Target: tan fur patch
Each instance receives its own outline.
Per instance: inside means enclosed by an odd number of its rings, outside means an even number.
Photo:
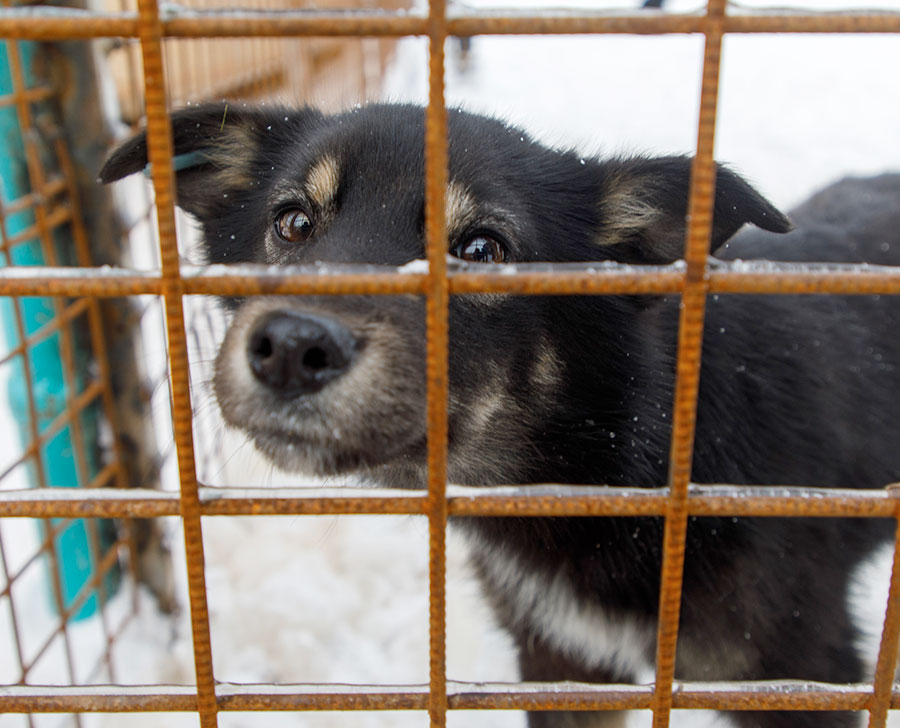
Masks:
[[[562,365],[556,353],[547,341],[543,340],[539,345],[537,354],[534,360],[530,376],[533,386],[542,391],[555,389],[559,381],[562,369]]]
[[[468,191],[460,183],[452,182],[447,187],[445,203],[446,207],[447,229],[451,238],[459,234],[470,224],[477,213],[477,209],[475,201]]]
[[[339,164],[332,156],[325,156],[314,165],[307,176],[305,188],[311,200],[321,208],[325,208],[333,201],[337,194],[340,178]]]
[[[254,181],[251,172],[258,151],[256,143],[252,137],[241,125],[231,125],[224,128],[221,135],[216,139],[214,149],[213,160],[217,168],[215,175],[215,181],[222,187],[228,189],[238,189],[250,187]]]
[[[604,221],[604,235],[595,241],[601,245],[613,245],[621,242],[628,237],[653,225],[660,216],[660,211],[650,204],[640,199],[640,187],[648,185],[646,181],[642,183],[623,175],[618,175],[609,181],[607,191],[600,203]]]

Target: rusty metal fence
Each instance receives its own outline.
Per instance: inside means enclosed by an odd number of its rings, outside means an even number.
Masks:
[[[169,351],[173,423],[180,491],[171,493],[135,488],[103,488],[110,483],[126,486],[114,457],[86,489],[0,491],[0,518],[72,519],[180,517],[184,528],[196,681],[194,686],[89,687],[12,685],[0,689],[0,713],[196,711],[203,727],[215,726],[219,711],[324,710],[428,710],[432,726],[445,726],[448,709],[586,710],[652,709],[655,726],[667,726],[671,709],[868,710],[870,726],[884,726],[889,708],[900,708],[900,695],[892,686],[900,639],[900,529],[898,533],[886,615],[874,683],[845,686],[800,682],[721,684],[675,683],[674,666],[687,521],[691,516],[831,516],[900,519],[900,501],[893,491],[794,490],[691,485],[690,470],[706,297],[713,293],[812,294],[900,294],[900,270],[824,264],[708,265],[714,172],[713,149],[722,38],[727,33],[900,33],[900,13],[727,13],[724,0],[710,0],[704,12],[690,15],[624,16],[585,12],[555,12],[448,16],[445,0],[431,0],[426,13],[367,11],[234,10],[203,11],[139,0],[138,11],[78,11],[46,6],[0,8],[0,36],[16,40],[119,38],[138,39],[162,265],[151,271],[110,268],[53,266],[0,269],[0,297],[56,296],[66,321],[82,315],[94,323],[97,298],[153,295],[163,300]],[[167,38],[356,37],[396,38],[411,35],[429,39],[429,100],[426,118],[426,225],[428,274],[353,268],[327,274],[299,267],[270,271],[243,265],[221,274],[181,264],[176,243],[171,142],[163,48]],[[456,35],[545,34],[697,33],[705,37],[700,113],[684,264],[636,269],[544,266],[512,274],[447,271],[445,204],[447,161],[444,85],[445,40]],[[427,301],[428,491],[422,494],[304,489],[239,490],[209,487],[197,481],[183,300],[189,295],[251,295],[274,294],[416,294]],[[474,292],[550,295],[671,293],[681,295],[676,388],[668,487],[660,490],[563,487],[458,493],[446,485],[448,300],[453,295]],[[200,516],[357,513],[422,514],[429,522],[430,680],[427,686],[230,685],[217,682],[213,673]],[[449,515],[652,515],[666,518],[655,681],[651,686],[570,685],[478,685],[447,682],[445,666],[445,533]],[[1,102],[25,113],[34,91],[20,86]],[[109,398],[104,370],[76,399]],[[93,346],[103,349],[102,330],[91,325]],[[44,186],[67,190],[65,173]],[[38,216],[38,226],[52,225],[46,210]],[[78,215],[71,195],[64,215]],[[4,238],[3,253],[15,244]]]
[[[7,441],[0,447],[0,487],[6,497],[27,481],[26,470],[39,488],[33,493],[48,492],[49,487],[79,485],[92,489],[126,485],[120,452],[112,443],[102,459],[98,420],[115,429],[117,420],[106,353],[105,332],[98,298],[85,296],[72,298],[19,298],[2,301],[8,344],[0,353],[0,372],[15,376],[17,417],[26,447],[19,451]],[[76,520],[76,516],[58,517],[50,512],[43,514],[32,551],[24,551],[18,542],[26,535],[21,531],[0,531],[0,600],[8,614],[10,641],[3,646],[12,653],[7,665],[20,685],[34,680],[115,681],[117,675],[110,649],[130,618],[112,620],[106,607],[118,580],[120,562],[134,563],[134,558],[121,558],[133,545],[129,524],[123,521],[118,528],[98,519]],[[13,41],[3,42],[3,94],[0,98],[0,112],[3,116],[4,155],[10,157],[10,141],[18,148],[19,158],[4,166],[4,199],[0,199],[0,266],[7,275],[14,265],[39,260],[49,265],[90,266],[87,235],[79,203],[73,162],[62,129],[46,106],[56,93],[49,83],[35,79],[29,66],[34,57]],[[46,561],[53,615],[44,617],[40,630],[27,636],[20,626],[31,607],[18,598]],[[99,614],[99,649],[87,666],[74,649],[70,632],[71,622],[87,613]],[[69,569],[63,568],[63,552],[75,548],[83,562]],[[27,184],[15,185],[15,162],[22,166]],[[62,472],[74,482],[58,482]],[[58,468],[61,456],[69,467]],[[86,361],[94,362],[87,372]]]

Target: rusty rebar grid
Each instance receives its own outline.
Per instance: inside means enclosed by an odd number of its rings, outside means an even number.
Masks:
[[[448,295],[490,291],[528,295],[673,293],[683,295],[686,304],[680,327],[681,350],[698,353],[706,292],[900,294],[900,273],[895,268],[872,272],[852,267],[781,266],[777,271],[707,265],[708,222],[701,219],[711,200],[712,124],[701,119],[691,198],[692,217],[686,271],[521,273],[511,276],[475,272],[447,273],[435,254],[444,238],[441,175],[446,173],[446,135],[432,133],[443,126],[443,39],[450,35],[526,33],[705,33],[707,42],[702,108],[709,112],[708,74],[723,33],[785,32],[900,32],[900,14],[726,16],[714,0],[706,16],[609,17],[574,14],[445,18],[442,1],[431,4],[428,17],[352,16],[306,13],[198,13],[196,18],[171,13],[162,19],[148,1],[139,15],[45,17],[39,13],[27,27],[15,13],[0,13],[0,31],[23,37],[97,37],[108,33],[142,38],[145,68],[149,66],[146,45],[158,44],[162,37],[302,35],[425,35],[430,39],[429,170],[429,276],[374,273],[369,279],[320,273],[235,278],[182,274],[165,255],[174,251],[174,235],[160,224],[164,257],[162,274],[84,276],[61,274],[48,280],[57,295],[117,296],[150,293],[166,297],[167,327],[179,348],[183,342],[182,294],[352,293],[425,295],[429,308],[429,490],[427,496],[323,497],[240,496],[217,489],[197,489],[189,424],[177,422],[190,408],[186,386],[173,381],[173,404],[182,486],[181,495],[116,494],[114,499],[87,500],[0,498],[0,516],[56,513],[89,516],[112,512],[134,516],[179,515],[199,529],[199,515],[282,513],[419,513],[429,516],[430,546],[432,670],[428,688],[386,697],[382,688],[361,686],[358,691],[290,695],[276,690],[248,694],[247,689],[210,688],[198,667],[198,688],[157,695],[124,690],[101,695],[50,694],[12,695],[52,709],[198,710],[205,725],[215,723],[215,710],[318,709],[428,709],[434,725],[443,725],[447,708],[590,709],[654,708],[656,724],[666,725],[670,709],[689,707],[720,709],[870,710],[870,725],[883,725],[887,707],[898,707],[888,671],[896,657],[900,609],[888,609],[875,683],[857,690],[799,685],[774,695],[765,689],[693,688],[672,682],[679,588],[682,524],[688,515],[725,515],[897,517],[896,506],[880,492],[825,493],[809,500],[809,489],[791,493],[786,489],[738,489],[732,497],[688,488],[696,384],[691,378],[700,361],[679,357],[678,391],[672,449],[670,490],[593,493],[586,489],[556,497],[503,493],[445,497],[446,457],[446,368],[446,308]],[[457,691],[448,687],[443,669],[443,534],[447,515],[621,515],[627,513],[667,516],[667,564],[662,597],[657,687],[635,691],[595,688],[524,692]],[[153,157],[160,223],[171,214],[171,152],[161,140]],[[24,295],[36,289],[43,270],[30,277],[0,275],[0,295]],[[208,657],[208,623],[194,618],[195,653]],[[148,111],[161,130],[166,114],[149,92],[161,79],[147,81]],[[200,552],[188,550],[188,570],[202,568],[202,542]],[[890,594],[900,593],[896,554]],[[192,609],[200,603],[196,579],[192,584]],[[172,375],[187,358],[179,351]]]
[[[180,488],[180,504],[187,563],[188,585],[197,690],[196,706],[202,728],[214,728],[217,723],[208,608],[204,567],[204,556],[194,453],[186,335],[174,212],[175,198],[174,193],[173,150],[170,121],[166,103],[166,86],[163,67],[161,18],[156,0],[138,0],[139,24],[147,116],[146,129],[148,160],[152,166],[152,179],[156,200],[156,217],[162,269],[162,289],[168,345],[173,427]]]

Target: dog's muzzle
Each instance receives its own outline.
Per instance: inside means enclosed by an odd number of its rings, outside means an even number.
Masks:
[[[287,397],[316,393],[331,381],[343,375],[352,363],[357,347],[356,339],[348,329],[333,319],[289,310],[278,310],[261,317],[250,332],[246,349],[248,364],[255,378],[263,385],[274,392]]]

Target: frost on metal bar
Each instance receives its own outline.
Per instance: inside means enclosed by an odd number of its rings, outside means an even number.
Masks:
[[[396,10],[347,8],[338,10],[323,10],[315,8],[282,9],[278,8],[260,9],[232,7],[198,9],[198,8],[175,2],[160,2],[159,7],[159,16],[163,22],[178,18],[208,18],[223,17],[247,20],[273,18],[345,18],[349,19],[370,18],[414,17],[423,19],[427,16],[419,10],[401,8]]]
[[[43,295],[113,297],[131,295],[156,294],[160,292],[161,279],[159,271],[127,269],[113,266],[86,267],[34,266],[12,266],[0,268],[0,296],[26,296]]]
[[[21,19],[26,20],[60,20],[85,19],[98,20],[121,19],[137,20],[137,12],[112,12],[100,10],[87,10],[79,8],[45,5],[24,6],[4,7],[0,13],[0,19],[5,20]]]
[[[669,488],[654,488],[535,484],[487,487],[449,486],[447,490],[449,513],[454,516],[659,516],[665,513]],[[694,516],[894,517],[899,506],[894,489],[882,490],[830,489],[779,486],[691,485],[688,494],[688,512]],[[347,487],[200,487],[199,496],[202,515],[209,516],[328,514],[424,514],[427,506],[425,491]],[[0,491],[0,517],[156,517],[181,515],[178,493],[144,489],[100,488],[77,489],[38,488],[23,490]]]
[[[900,294],[900,267],[875,265],[866,263],[853,264],[831,263],[799,263],[762,260],[743,260],[723,261],[710,257],[708,275],[711,292],[726,293],[807,294],[824,293],[847,294]]]
[[[673,709],[737,710],[865,710],[873,698],[872,684],[839,684],[781,680],[762,682],[676,682],[673,687]],[[424,710],[427,704],[428,689],[427,685],[251,684],[218,683],[215,692],[218,709],[227,711],[316,710]],[[447,681],[448,708],[456,710],[513,709],[638,710],[648,708],[655,688],[651,685],[595,684],[569,682],[545,683],[471,683]],[[89,686],[31,686],[14,685],[0,687],[0,711],[11,713],[45,713],[78,711],[119,712],[193,711],[196,698],[195,687],[168,685],[136,686],[105,685]],[[891,708],[900,707],[900,693],[891,694]]]
[[[161,21],[163,37],[194,37],[374,36],[393,37],[427,34],[427,18],[416,11],[396,11],[246,10],[242,9],[198,10],[174,3],[164,4]],[[703,18],[694,14],[645,13],[640,15],[583,10],[533,9],[524,12],[470,13],[463,7],[461,14],[447,20],[447,35],[468,36],[482,34],[681,34],[702,32]],[[109,37],[138,37],[137,13],[88,11],[42,5],[31,7],[0,8],[0,35],[10,38],[43,40]],[[841,32],[874,33],[900,32],[900,12],[885,10],[811,13],[776,9],[764,9],[751,12],[741,9],[724,17],[723,31],[727,33],[770,33],[775,32],[836,33]]]
[[[202,295],[337,294],[397,295],[423,293],[429,276],[419,260],[401,267],[349,264],[323,264],[280,266],[251,264],[196,266],[183,264],[180,269],[183,293]],[[447,269],[451,295],[484,292],[536,295],[637,294],[679,293],[683,288],[684,261],[660,266],[635,266],[605,261],[578,263],[525,263],[505,266],[456,264]],[[708,272],[710,293],[822,294],[900,294],[900,268],[865,264],[789,263],[760,260],[725,262],[710,258]],[[65,267],[33,266],[0,268],[0,295],[89,295],[109,297],[161,293],[161,271],[113,267]]]

